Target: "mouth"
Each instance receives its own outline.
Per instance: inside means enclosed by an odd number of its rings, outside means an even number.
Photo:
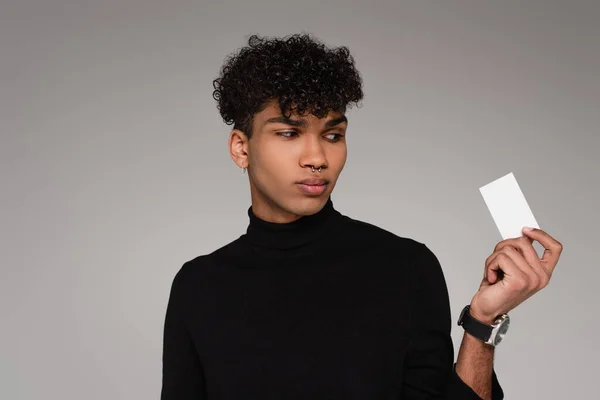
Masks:
[[[297,182],[297,184],[309,186],[324,186],[328,184],[329,183],[327,180],[323,179],[316,179],[312,178],[314,179],[307,179]]]
[[[300,189],[304,194],[309,195],[320,195],[325,192],[327,186],[329,182],[323,179],[308,179],[296,183]]]

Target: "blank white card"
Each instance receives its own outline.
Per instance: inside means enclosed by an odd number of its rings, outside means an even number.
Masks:
[[[522,237],[522,228],[526,226],[540,228],[512,172],[484,186],[479,189],[482,196],[503,239]]]

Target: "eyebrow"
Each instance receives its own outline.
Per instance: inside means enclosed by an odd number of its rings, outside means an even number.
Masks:
[[[277,117],[273,117],[266,120],[265,125],[271,123],[281,123],[286,124],[291,126],[300,127],[306,128],[307,124],[306,120],[295,120],[288,118],[284,116],[279,116]],[[347,116],[342,116],[337,118],[326,121],[325,127],[328,128],[332,127],[344,122],[348,123]]]

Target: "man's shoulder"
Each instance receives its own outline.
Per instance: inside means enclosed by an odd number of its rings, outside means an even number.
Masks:
[[[344,215],[345,223],[344,232],[348,232],[348,239],[358,241],[380,248],[382,247],[405,254],[417,254],[428,250],[425,244],[410,236],[405,236],[371,222],[351,217]]]
[[[177,275],[181,276],[181,280],[186,280],[196,276],[200,273],[210,273],[210,271],[220,267],[225,264],[235,263],[237,261],[243,261],[244,255],[244,249],[241,245],[241,236],[210,252],[197,255],[183,263],[177,272]]]

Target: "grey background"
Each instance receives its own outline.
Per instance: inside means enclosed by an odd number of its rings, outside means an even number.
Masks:
[[[595,398],[598,369],[598,246],[599,205],[600,6],[597,1],[253,1],[148,1],[3,0],[0,10],[1,246],[0,316],[0,399],[158,399],[161,372],[162,326],[171,280],[183,262],[224,245],[245,231],[250,200],[247,179],[228,157],[228,127],[221,122],[212,97],[212,82],[225,56],[244,44],[248,34],[284,35],[306,30],[332,45],[348,45],[366,82],[363,107],[349,111],[348,162],[333,194],[334,206],[344,213],[427,243],[441,261],[449,284],[454,320],[479,287],[484,261],[501,239],[477,188],[513,171],[540,225],[564,244],[564,252],[550,286],[513,311],[511,330],[496,354],[496,368],[508,399]],[[455,326],[453,336],[457,348],[463,333]]]

